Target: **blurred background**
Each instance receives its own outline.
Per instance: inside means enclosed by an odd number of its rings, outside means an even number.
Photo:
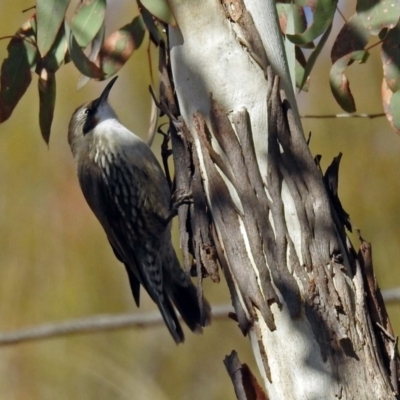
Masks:
[[[38,121],[37,76],[33,77],[32,84],[8,121],[0,125],[0,332],[47,323],[106,313],[143,312],[156,310],[154,304],[143,294],[140,311],[135,307],[123,267],[114,257],[102,229],[86,204],[79,188],[67,140],[67,127],[73,110],[83,102],[97,97],[105,83],[91,82],[77,93],[76,86],[79,74],[70,63],[57,73],[57,97],[55,114],[49,148],[40,137]],[[201,337],[187,333],[185,344],[177,347],[164,326],[75,336],[0,348],[0,399],[14,400],[81,399],[235,399],[233,389],[223,364],[223,358],[234,349],[238,351],[240,359],[256,369],[249,343],[240,333],[233,320],[217,320]],[[398,264],[400,257],[400,178],[398,172],[400,164],[400,138],[392,131],[384,119],[303,119],[305,133],[312,132],[311,147],[313,154],[322,154],[322,165],[324,170],[340,151],[344,153],[341,166],[339,194],[356,227],[360,228],[365,239],[372,242],[375,269],[381,289],[400,286],[400,272]],[[121,72],[110,98],[123,124],[144,138],[146,134],[150,111],[148,51],[146,39],[140,50],[135,53]],[[353,65],[347,72],[359,112],[376,113],[382,110],[380,92],[382,74],[377,45],[367,65]],[[327,48],[317,62],[308,93],[299,95],[300,114],[333,114],[341,112],[330,93],[328,76],[330,65],[329,53],[332,43]],[[29,17],[33,11],[22,14],[22,10],[31,6],[31,1],[0,2],[0,36],[12,35]],[[136,14],[134,2],[114,0],[107,16],[108,31],[112,32],[130,21]],[[219,286],[205,281],[205,291],[212,304],[229,303],[229,295],[223,278]],[[399,304],[388,306],[395,333],[400,332]],[[353,14],[354,1],[338,3],[347,19]],[[7,56],[7,39],[0,42],[0,61]],[[332,39],[344,23],[338,15]],[[159,155],[159,141],[152,146]],[[156,64],[156,51],[152,51],[154,68]],[[352,242],[358,247],[357,237],[352,235]]]

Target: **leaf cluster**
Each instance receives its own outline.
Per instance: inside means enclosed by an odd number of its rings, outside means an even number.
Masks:
[[[89,79],[103,80],[115,75],[142,43],[147,29],[151,41],[157,45],[162,39],[165,24],[177,25],[166,0],[137,0],[139,12],[131,21],[106,37],[105,30],[106,0],[82,0],[72,12],[72,18],[67,18],[67,12],[72,6],[71,0],[37,0],[35,11],[10,39],[7,49],[8,57],[2,62],[0,80],[0,123],[7,120],[31,83],[33,74],[38,74],[39,110],[39,123],[43,139],[48,143],[50,136],[56,97],[56,73],[62,65],[72,62],[82,75],[78,82],[78,88],[83,87]],[[356,112],[356,107],[349,81],[345,74],[347,68],[355,62],[362,63],[367,62],[372,46],[380,45],[383,75],[382,88],[382,102],[385,113],[393,128],[400,134],[400,2],[380,0],[357,0],[354,15],[343,24],[331,50],[330,88],[334,97],[343,110],[349,113]],[[337,0],[277,0],[276,5],[281,29],[284,34],[290,69],[295,75],[296,87],[307,92],[311,72],[331,32],[334,18],[339,13]],[[374,37],[378,40],[374,45],[368,45]]]
[[[356,111],[355,101],[351,91],[349,81],[345,74],[347,68],[356,61],[361,64],[367,62],[372,47],[380,45],[383,75],[382,90],[382,99],[384,111],[393,128],[400,133],[400,10],[400,2],[396,1],[389,2],[382,0],[357,0],[355,12],[348,21],[345,21],[338,35],[335,39],[331,52],[332,65],[329,78],[331,91],[337,102],[344,111],[351,113]],[[296,86],[301,90],[307,90],[310,74],[321,51],[331,33],[334,17],[340,12],[338,8],[338,0],[296,0],[292,1],[277,1],[278,16],[282,32],[285,34],[285,39],[294,45],[295,62],[293,68],[296,79]],[[312,50],[307,60],[304,50]],[[376,37],[376,44],[368,44]]]
[[[150,33],[150,39],[155,43],[159,43],[161,33],[159,22],[175,23],[166,2],[162,1],[154,2],[148,0],[138,1],[139,14],[128,23],[106,37],[105,32],[105,19],[107,8],[107,0],[82,0],[72,12],[72,18],[68,19],[67,14],[73,3],[69,0],[37,0],[34,12],[12,37],[2,37],[10,40],[7,47],[8,57],[2,62],[0,81],[0,123],[7,120],[30,85],[34,74],[38,75],[39,111],[39,123],[43,139],[48,143],[50,136],[56,97],[56,72],[64,65],[72,62],[82,75],[78,83],[78,88],[83,87],[90,79],[103,80],[115,75],[142,43],[147,29]]]

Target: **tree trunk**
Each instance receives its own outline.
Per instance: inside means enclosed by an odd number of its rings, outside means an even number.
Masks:
[[[189,269],[191,252],[199,277],[206,271],[217,281],[216,259],[222,268],[230,290],[240,328],[249,337],[269,399],[397,399],[397,352],[390,325],[374,279],[368,244],[363,242],[364,257],[354,251],[345,233],[346,215],[337,200],[337,171],[340,157],[335,160],[325,180],[304,139],[278,26],[274,2],[270,0],[224,1],[169,0],[179,27],[169,29],[169,50],[161,59],[161,105],[171,120],[171,133],[178,190],[191,191],[194,203],[178,209],[185,266]]]

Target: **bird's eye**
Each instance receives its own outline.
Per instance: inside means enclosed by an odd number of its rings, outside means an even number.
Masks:
[[[84,112],[86,113],[84,114],[89,114],[90,112],[90,108],[86,108]]]

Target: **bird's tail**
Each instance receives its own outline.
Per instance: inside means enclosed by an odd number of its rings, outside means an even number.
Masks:
[[[211,307],[201,294],[199,297],[197,289],[189,277],[182,269],[172,245],[168,248],[164,248],[163,261],[163,278],[165,294],[169,297],[176,308],[191,331],[198,333],[202,333],[202,328],[210,324],[211,320]]]
[[[168,296],[164,295],[163,299],[157,302],[159,309],[169,331],[177,344],[184,342],[184,334],[175,311]]]
[[[197,289],[188,277],[185,274],[185,280],[171,282],[168,289],[168,294],[188,327],[195,333],[202,333],[202,328],[210,324],[211,320],[211,308],[208,302],[203,298],[199,299]],[[183,270],[181,274],[184,274]]]

